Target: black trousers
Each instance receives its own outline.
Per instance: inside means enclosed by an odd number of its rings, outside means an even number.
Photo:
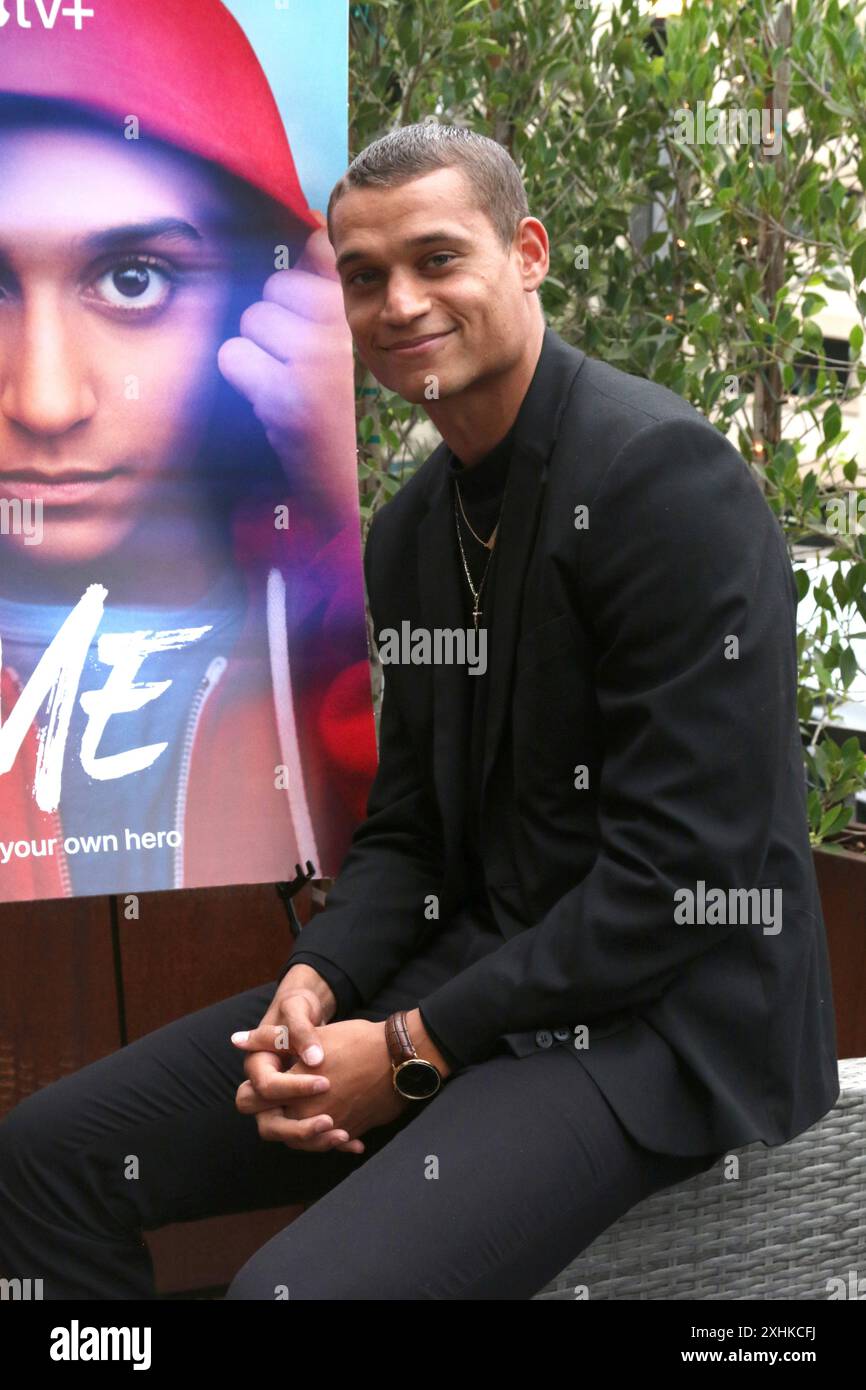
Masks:
[[[135,1299],[155,1297],[151,1259],[141,1233],[170,1223],[300,1202],[312,1205],[258,1251],[236,1275],[227,1298],[310,1300],[529,1299],[624,1212],[648,1195],[709,1168],[719,1155],[684,1157],[650,1152],[629,1136],[566,1040],[519,1059],[503,1043],[494,1056],[455,1072],[435,1098],[364,1134],[365,1153],[307,1153],[260,1140],[254,1118],[237,1113],[233,1096],[244,1078],[244,1056],[228,1040],[234,1030],[256,1026],[274,995],[274,981],[175,1021],[28,1097],[0,1123],[0,1276],[42,1279],[46,1299]],[[422,957],[416,957],[358,1017],[382,1019],[395,1008],[410,1008],[448,972],[465,965],[468,936],[459,914]]]

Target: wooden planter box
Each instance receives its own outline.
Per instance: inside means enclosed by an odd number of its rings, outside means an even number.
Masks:
[[[827,934],[836,1017],[838,1052],[840,1059],[866,1056],[866,826],[855,826],[843,832],[837,843],[842,846],[838,853],[816,848],[814,858]]]
[[[273,978],[290,954],[292,938],[283,906],[271,884],[142,894],[140,921],[125,921],[123,907],[106,896],[0,906],[0,1116],[26,1095],[177,1018]],[[296,1205],[169,1226],[147,1234],[159,1292],[167,1296],[224,1287],[251,1254],[304,1210]],[[294,900],[299,919],[304,925],[315,910],[311,888],[304,888]],[[50,1028],[45,1026],[45,999],[50,999]]]

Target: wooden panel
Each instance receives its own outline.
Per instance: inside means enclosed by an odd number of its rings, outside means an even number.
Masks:
[[[273,884],[138,895],[139,920],[125,920],[125,899],[118,899],[127,1037],[130,1041],[183,1015],[275,978],[291,952],[293,939],[286,913]]]
[[[110,1053],[120,1045],[108,899],[84,898],[52,902],[4,904],[0,908],[0,1115],[35,1090]]]
[[[133,1039],[187,1013],[276,977],[291,952],[293,939],[286,913],[273,885],[139,895],[139,921],[127,921],[123,916],[124,900],[118,900],[128,1039]],[[301,1205],[281,1209],[230,1215],[170,1226],[148,1234],[158,1292],[173,1294],[224,1287],[252,1254],[304,1210]],[[307,922],[311,911],[309,888],[293,899],[300,921]]]
[[[830,956],[837,1034],[838,1055],[840,1059],[866,1056],[866,855],[847,852],[828,854],[819,850],[814,855]]]
[[[157,1288],[161,1294],[224,1289],[248,1259],[269,1240],[303,1212],[304,1206],[290,1206],[167,1226],[158,1231],[147,1233],[147,1241],[154,1263]]]
[[[139,920],[125,920],[125,899],[95,898],[0,906],[0,1115],[31,1092],[119,1048],[123,1039],[112,938],[112,907],[116,915],[126,1040],[131,1040],[193,1010],[274,978],[290,953],[293,940],[286,913],[273,885],[139,895]],[[149,1235],[160,1292],[180,1292],[226,1285],[253,1252],[304,1210],[300,1205],[274,1211],[251,1213],[168,1227]],[[309,888],[293,900],[302,924],[311,913]]]

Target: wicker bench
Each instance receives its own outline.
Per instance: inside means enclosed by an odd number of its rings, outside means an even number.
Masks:
[[[724,1178],[725,1159],[693,1179],[657,1193],[630,1210],[581,1253],[534,1298],[572,1300],[579,1296],[597,1300],[809,1300],[857,1296],[857,1278],[866,1292],[866,1057],[839,1061],[840,1096],[832,1110],[812,1128],[788,1143],[771,1149],[760,1143],[736,1151],[741,1165],[737,1181]]]

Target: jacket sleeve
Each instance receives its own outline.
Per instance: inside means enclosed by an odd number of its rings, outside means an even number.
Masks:
[[[431,780],[423,775],[404,720],[386,679],[383,690],[379,737],[379,762],[367,802],[367,814],[352,836],[350,847],[328,894],[327,906],[302,929],[302,948],[330,961],[353,983],[361,1003],[369,1001],[404,962],[416,954],[423,941],[438,925],[425,916],[425,899],[430,895],[442,896],[444,875],[444,847],[440,817]],[[378,541],[378,516],[370,527],[363,559],[375,632],[380,630],[373,555]]]
[[[323,978],[332,990],[336,1002],[335,1017],[343,1018],[352,1014],[361,1004],[361,999],[353,983],[343,971],[329,960],[311,951],[295,950],[280,972],[280,981],[291,967],[300,964],[307,964]]]
[[[796,727],[796,590],[782,532],[741,455],[707,422],[680,419],[655,423],[639,431],[615,455],[592,498],[577,591],[581,612],[590,615],[594,646],[594,681],[604,738],[598,789],[599,850],[590,870],[535,923],[428,995],[419,1005],[423,1018],[465,1064],[482,1059],[500,1034],[563,1023],[588,1024],[611,1012],[638,1012],[656,999],[692,959],[720,944],[735,925],[680,923],[678,889],[755,887],[764,865],[777,797],[791,794],[793,734]]]

